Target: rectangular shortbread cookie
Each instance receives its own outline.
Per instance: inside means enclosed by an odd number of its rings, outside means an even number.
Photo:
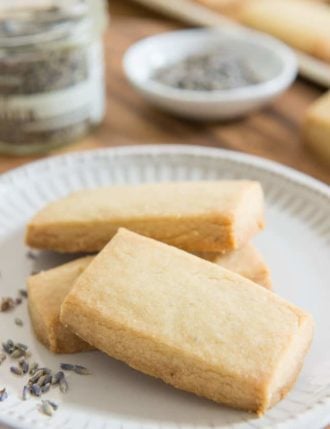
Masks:
[[[93,259],[92,257],[84,257],[49,270],[30,276],[28,280],[28,296],[30,315],[33,327],[37,337],[42,343],[52,351],[56,353],[73,353],[92,348],[86,343],[77,337],[59,321],[60,308],[64,299],[79,276]],[[271,286],[268,268],[261,256],[253,246],[249,244],[243,248],[234,251],[227,255],[203,255],[228,269],[246,277],[265,287],[270,288]]]
[[[192,252],[227,252],[242,246],[263,227],[263,193],[259,183],[252,181],[207,181],[203,182],[179,182],[151,184],[132,186],[116,186],[76,192],[45,207],[29,222],[26,238],[27,244],[36,248],[53,250],[61,252],[96,252],[102,249],[117,231],[119,227],[125,227],[131,230]]]
[[[62,325],[59,318],[61,305],[64,299],[79,276],[93,259],[92,257],[85,257],[65,264],[59,267],[54,268],[29,277],[28,282],[28,297],[29,313],[34,331],[39,341],[52,351],[59,353],[73,353],[93,349],[89,345],[71,332]]]
[[[308,314],[262,287],[258,287],[252,282],[215,264],[168,245],[120,228],[113,239],[95,258],[78,279],[62,304],[60,317],[62,322],[91,345],[145,373],[159,378],[175,387],[231,406],[262,413],[286,394],[293,384],[302,366],[304,357],[312,338],[313,322]]]

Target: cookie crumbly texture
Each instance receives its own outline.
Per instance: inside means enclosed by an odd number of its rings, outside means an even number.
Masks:
[[[207,6],[213,8],[245,25],[275,36],[291,46],[330,64],[330,9],[329,5],[318,2],[307,0],[197,0]]]
[[[172,247],[121,228],[107,246],[100,252],[75,283],[61,307],[61,321],[87,342],[111,356],[146,374],[159,378],[177,388],[238,408],[254,411],[260,414],[285,396],[294,383],[303,364],[303,359],[312,338],[313,324],[311,316],[262,287],[258,287],[252,282],[217,265]]]
[[[49,270],[29,277],[28,283],[29,287],[29,294],[28,294],[30,314],[34,330],[38,339],[52,351],[56,353],[74,353],[93,348],[76,336],[60,322],[59,316],[62,303],[64,299],[79,276],[92,260],[92,257],[84,257]],[[249,244],[243,248],[226,255],[213,255],[207,254],[203,256],[265,287],[270,288],[271,286],[269,271],[261,256],[253,246]]]
[[[197,255],[212,262],[216,263],[224,268],[234,272],[256,283],[269,289],[271,289],[272,285],[270,271],[262,256],[252,244],[247,244],[241,248],[225,254],[202,253]]]
[[[45,207],[32,219],[27,228],[26,241],[32,247],[63,252],[85,252],[92,253],[101,250],[115,234],[119,227],[125,227],[139,233],[159,240],[191,252],[226,252],[240,247],[249,241],[251,237],[263,228],[263,192],[259,183],[252,181],[206,181],[204,182],[178,182],[151,184],[132,186],[116,186],[76,192]]]
[[[303,127],[303,136],[307,147],[311,149],[319,158],[321,160],[330,167],[330,91],[329,91],[311,105],[306,114]]]
[[[58,353],[73,353],[92,349],[92,347],[75,335],[61,324],[59,319],[60,307],[64,299],[70,290],[74,282],[84,270],[92,260],[92,257],[85,257],[65,264],[61,266],[29,277],[28,282],[28,304],[30,317],[34,331],[38,339],[42,343],[53,352]]]

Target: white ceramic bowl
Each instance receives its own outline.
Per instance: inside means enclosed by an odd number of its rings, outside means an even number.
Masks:
[[[133,86],[150,102],[160,108],[183,117],[203,120],[226,119],[243,115],[268,103],[290,86],[297,74],[297,63],[295,55],[292,50],[282,43],[271,37],[248,29],[233,29],[219,28],[183,30],[165,33],[143,39],[129,48],[125,54],[123,62],[125,74]],[[232,52],[236,52],[248,59],[250,65],[262,79],[261,83],[240,88],[212,91],[181,90],[156,82],[152,77],[156,69],[166,66],[190,55],[218,48]]]

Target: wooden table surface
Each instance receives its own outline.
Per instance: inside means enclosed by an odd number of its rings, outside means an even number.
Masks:
[[[136,6],[127,7],[127,2],[114,2],[112,7],[113,15],[109,29],[106,35],[107,93],[107,111],[104,123],[93,133],[79,143],[67,147],[64,152],[129,144],[172,143],[200,145],[218,147],[247,152],[278,161],[302,171],[330,184],[330,171],[317,160],[304,148],[300,134],[300,126],[306,108],[321,95],[322,89],[299,78],[294,85],[273,104],[246,118],[224,123],[202,123],[179,119],[157,110],[145,102],[130,86],[125,79],[121,64],[123,54],[128,46],[142,37],[179,27],[180,24],[161,18],[155,19],[153,15]],[[0,156],[0,173],[30,161],[38,157],[19,158]],[[132,14],[146,15],[148,18],[126,16]],[[63,153],[62,150],[53,152],[53,154]]]
[[[63,150],[53,152],[54,155],[65,152],[130,144],[169,143],[192,144],[225,148],[254,154],[283,163],[313,176],[330,184],[330,171],[304,149],[300,136],[300,126],[304,112],[310,103],[319,97],[323,90],[316,86],[300,79],[283,95],[273,104],[247,118],[224,123],[200,123],[177,119],[159,111],[148,105],[127,83],[122,72],[121,61],[125,49],[133,42],[145,36],[179,27],[179,24],[159,16],[127,1],[120,0],[111,2],[112,21],[106,36],[107,94],[107,111],[104,123],[92,134],[79,143],[69,146]],[[30,157],[20,158],[0,156],[0,173],[28,162],[39,157]],[[1,424],[0,429],[5,429]]]

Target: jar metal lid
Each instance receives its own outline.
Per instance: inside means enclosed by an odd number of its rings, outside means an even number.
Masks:
[[[81,38],[85,37],[92,29],[92,21],[87,4],[84,1],[78,0],[67,7],[63,6],[52,6],[44,9],[38,8],[21,8],[18,10],[10,9],[0,17],[0,48],[15,48],[23,46],[39,44],[58,41],[72,35],[76,35]]]

